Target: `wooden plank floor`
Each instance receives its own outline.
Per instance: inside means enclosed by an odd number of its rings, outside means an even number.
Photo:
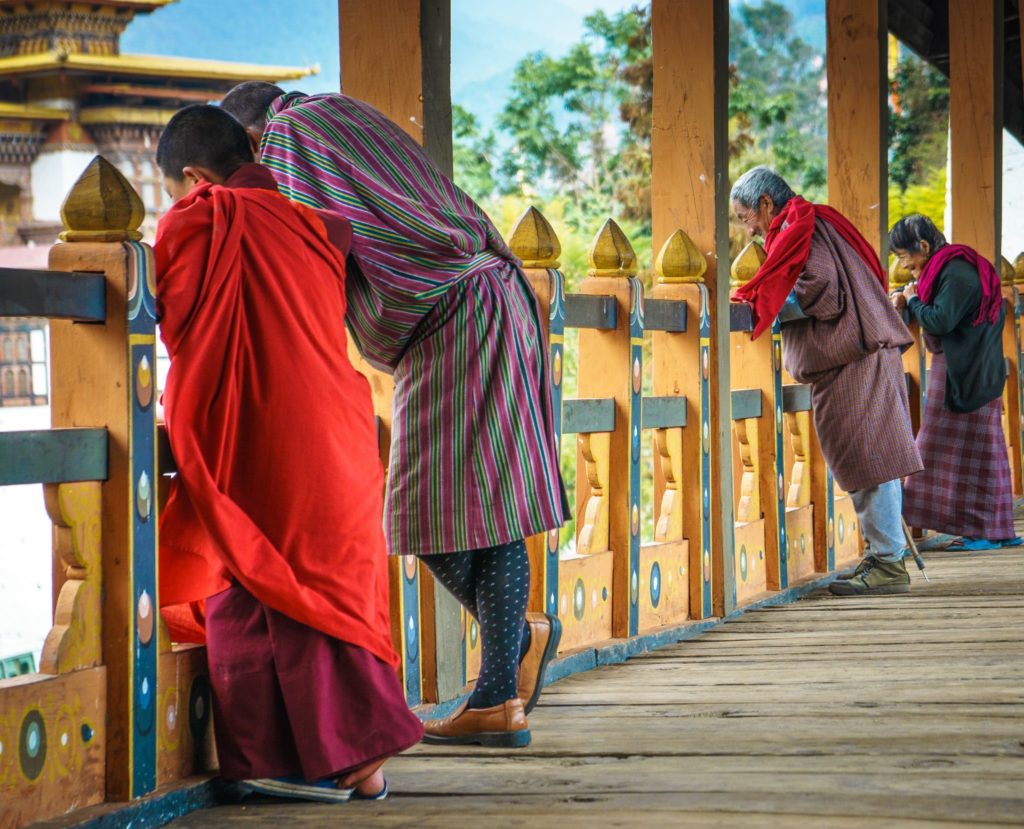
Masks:
[[[1024,825],[1024,549],[994,552],[928,554],[930,584],[914,573],[911,595],[844,600],[821,592],[792,606],[755,611],[695,639],[619,665],[572,677],[548,688],[532,717],[533,745],[518,751],[418,748],[388,765],[393,794],[387,803],[327,806],[257,801],[195,813],[172,823],[173,827],[318,826],[333,822],[363,827],[574,827],[593,826],[852,827]]]

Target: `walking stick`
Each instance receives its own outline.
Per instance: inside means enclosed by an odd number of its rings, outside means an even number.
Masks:
[[[905,536],[911,551],[914,561],[918,568],[922,573],[926,581],[931,581],[928,575],[925,571],[925,563],[921,555],[913,538],[911,530],[901,515],[901,521]]]

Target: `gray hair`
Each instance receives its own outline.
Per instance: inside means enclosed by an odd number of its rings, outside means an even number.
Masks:
[[[768,195],[772,200],[776,208],[783,208],[795,194],[783,178],[771,169],[764,165],[751,168],[739,178],[733,186],[730,199],[749,209],[755,209],[762,195]]]

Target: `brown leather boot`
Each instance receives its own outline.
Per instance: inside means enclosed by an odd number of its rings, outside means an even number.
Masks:
[[[465,704],[453,714],[443,719],[431,720],[424,723],[424,743],[438,745],[478,744],[482,746],[513,748],[528,746],[531,740],[531,734],[521,700],[517,698],[487,709],[469,709]]]
[[[525,713],[529,714],[536,705],[543,688],[544,673],[549,662],[556,656],[561,634],[561,625],[558,617],[538,612],[531,612],[525,617],[530,628],[531,638],[530,645],[520,664],[517,691],[519,698],[523,701]]]

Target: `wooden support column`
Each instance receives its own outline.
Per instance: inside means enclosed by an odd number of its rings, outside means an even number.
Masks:
[[[1003,0],[949,0],[950,62],[950,138],[952,218],[951,241],[972,246],[993,263],[1000,262],[1002,186]]]
[[[450,0],[339,0],[339,18],[341,61],[341,88],[344,93],[370,103],[404,129],[423,146],[432,159],[446,175],[452,175],[452,158],[450,72],[450,41],[451,21]]]
[[[706,353],[710,388],[709,405],[692,427],[708,434],[711,476],[697,496],[709,521],[708,533],[701,541],[702,578],[710,579],[714,614],[729,614],[735,607],[735,581],[732,551],[734,540],[730,396],[729,347],[728,167],[727,146],[729,0],[652,0],[652,34],[654,75],[653,104],[652,173],[653,242],[659,249],[677,229],[684,227],[708,263],[702,312],[708,321],[708,337],[701,342],[702,361]]]
[[[339,25],[342,92],[371,104],[412,135],[446,176],[452,174],[450,71],[450,0],[339,0]],[[402,656],[406,698],[412,706],[422,701],[440,701],[455,697],[463,688],[465,673],[461,612],[458,601],[433,581],[425,567],[417,567],[415,560],[405,559],[392,562],[391,584],[394,643]],[[393,385],[390,377],[369,367],[353,350],[352,357],[358,369],[370,379],[380,426],[380,448],[385,466],[389,456],[392,417]]]
[[[951,241],[972,246],[998,267],[1001,260],[1003,58],[1004,54],[1003,25],[1004,3],[1000,0],[949,0],[950,108],[950,149],[952,225],[946,232]],[[1011,363],[1004,398],[1009,429],[1008,434],[1014,493],[1021,493],[1022,486],[1021,441],[1021,387],[1018,355],[1020,350],[1015,322],[1008,313],[1003,340],[1004,354]],[[1017,295],[1012,284],[1003,284],[1003,293],[1011,308],[1016,307]]]
[[[827,0],[828,166],[829,203],[852,221],[884,261],[887,257],[888,220],[887,211],[888,168],[887,103],[888,86],[886,63],[887,7],[885,0]]]

